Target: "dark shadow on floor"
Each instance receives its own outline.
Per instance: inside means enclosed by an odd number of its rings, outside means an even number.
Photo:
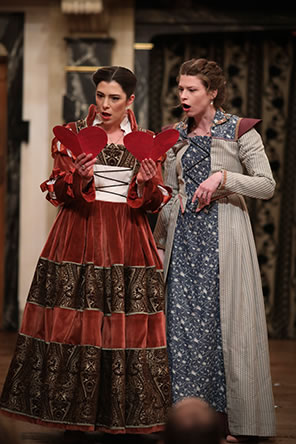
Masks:
[[[72,432],[62,433],[64,432],[44,433],[36,433],[22,433],[21,437],[24,444],[28,443],[45,444],[158,444],[160,440],[161,436],[160,434],[140,435],[135,434],[119,435],[104,434],[95,432],[94,433]]]

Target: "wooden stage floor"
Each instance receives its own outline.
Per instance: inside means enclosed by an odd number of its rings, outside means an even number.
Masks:
[[[275,405],[277,422],[277,437],[267,440],[257,441],[268,444],[296,444],[296,341],[280,340],[270,340],[270,346],[271,368],[275,401]],[[17,439],[10,443],[5,441],[5,444],[36,444],[41,443],[54,444],[58,444],[62,443],[62,432],[31,424],[25,422],[12,420],[1,415],[1,420],[14,434]],[[2,388],[5,376],[13,353],[16,337],[16,333],[8,333],[0,332],[0,391]],[[115,439],[109,440],[95,433],[89,434],[79,444],[83,444],[91,442],[96,443],[104,442],[113,443],[134,443],[141,444],[142,440],[138,437],[121,440]],[[142,442],[155,442],[152,437]],[[4,442],[0,436],[0,443]]]

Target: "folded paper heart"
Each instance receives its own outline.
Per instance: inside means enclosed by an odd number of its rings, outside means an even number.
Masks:
[[[178,140],[179,136],[179,132],[174,129],[169,129],[162,132],[155,136],[151,134],[141,131],[134,131],[128,134],[124,138],[124,144],[128,151],[134,155],[140,162],[145,159],[151,158],[155,161],[167,152]]]
[[[95,157],[99,154],[106,145],[108,140],[106,132],[101,128],[93,126],[85,128],[80,130],[78,134],[63,126],[56,126],[53,128],[53,132],[59,141],[68,149],[72,152],[75,157],[82,153],[91,154]]]

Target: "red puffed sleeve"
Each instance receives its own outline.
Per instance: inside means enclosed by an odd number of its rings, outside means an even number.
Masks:
[[[91,202],[95,200],[95,190],[94,181],[92,180],[86,189],[83,189],[83,183],[81,177],[77,172],[74,166],[74,161],[75,159],[70,151],[55,138],[52,140],[52,155],[54,159],[54,167],[51,175],[49,179],[40,185],[42,192],[48,191],[46,197],[54,206],[57,206],[72,202],[75,200],[82,200],[86,202]],[[70,129],[71,126],[66,125]]]

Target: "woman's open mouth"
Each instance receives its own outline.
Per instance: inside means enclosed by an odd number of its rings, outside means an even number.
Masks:
[[[105,120],[109,120],[111,118],[111,114],[106,112],[101,112],[101,117]]]
[[[190,110],[191,106],[187,104],[183,103],[182,106],[184,111],[186,112]]]

